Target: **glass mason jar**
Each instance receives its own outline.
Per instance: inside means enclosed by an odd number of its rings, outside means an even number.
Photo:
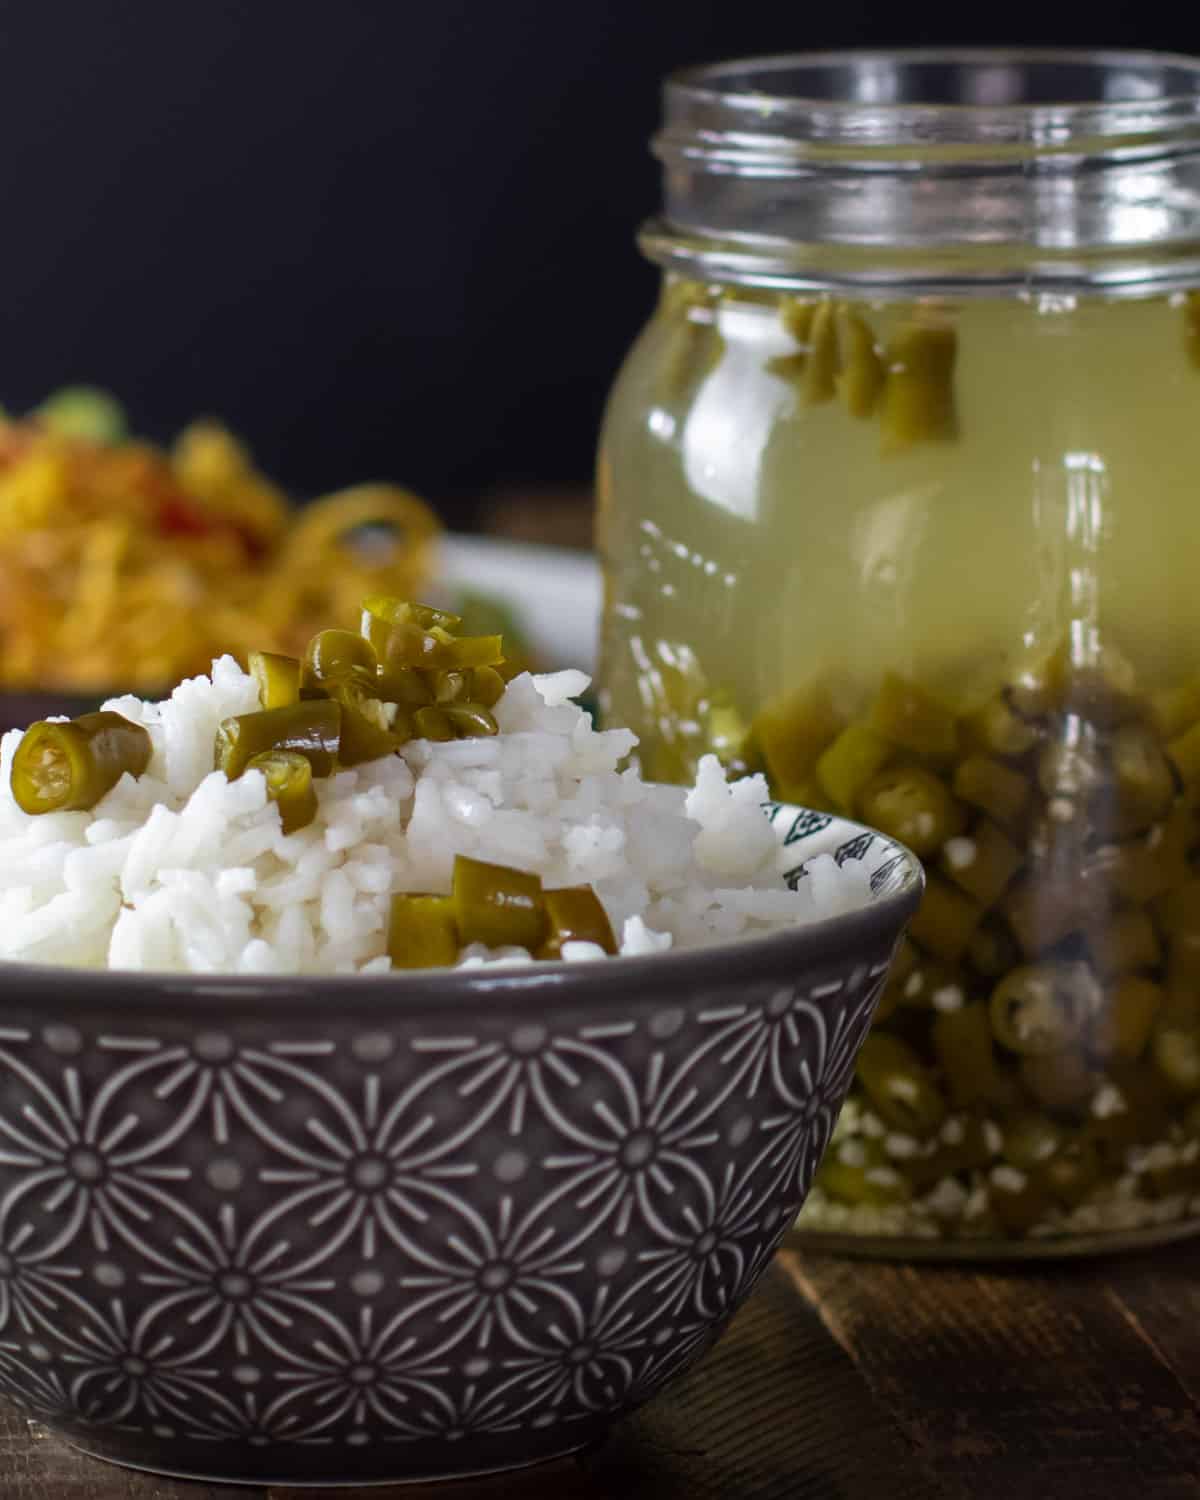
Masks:
[[[600,694],[601,711],[640,733],[644,769],[668,780],[690,776],[701,753],[765,772],[776,797],[856,816],[909,844],[926,862],[929,892],[899,952],[841,1122],[799,1226],[854,1247],[937,1254],[1066,1253],[1165,1238],[1200,1228],[1200,289],[1200,61],[1147,54],[928,52],[791,56],[690,70],[669,80],[657,152],[665,166],[665,208],[640,241],[665,274],[660,302],[615,382],[600,444],[598,541],[606,579]]]

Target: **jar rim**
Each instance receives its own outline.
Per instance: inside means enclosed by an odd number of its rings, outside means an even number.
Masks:
[[[1145,49],[1095,49],[1003,47],[904,47],[835,50],[759,55],[686,66],[668,73],[664,86],[669,112],[691,103],[757,115],[767,133],[778,136],[780,125],[814,115],[845,118],[864,112],[897,122],[936,113],[968,125],[972,120],[1031,120],[1044,113],[1059,121],[1111,112],[1116,125],[1126,114],[1200,112],[1200,56]],[[859,92],[851,97],[827,87],[812,92],[749,87],[756,76],[774,80],[789,72],[859,78]],[[904,72],[916,83],[918,70],[954,72],[960,83],[972,83],[977,97],[903,96]],[[1044,93],[1044,97],[1004,97],[1020,85],[1027,91],[1037,75],[1052,70],[1066,79],[1104,78],[1106,88]]]
[[[855,285],[905,289],[958,283],[980,293],[1003,285],[1041,285],[1077,291],[1103,287],[1128,296],[1195,286],[1200,278],[1200,57],[1142,50],[973,47],[937,47],[804,52],[713,63],[681,69],[665,81],[663,123],[651,145],[664,167],[664,213],[641,240],[651,257],[682,275],[771,286]]]

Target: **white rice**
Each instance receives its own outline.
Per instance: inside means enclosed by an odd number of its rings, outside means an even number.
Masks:
[[[387,971],[386,930],[392,892],[448,892],[457,853],[536,872],[547,887],[591,883],[606,907],[623,954],[646,954],[729,939],[835,915],[870,901],[866,865],[818,854],[794,892],[780,878],[796,853],[782,850],[761,806],[768,794],[761,776],[728,783],[716,757],[705,757],[691,791],[648,783],[625,763],[637,741],[629,730],[597,731],[573,699],[588,686],[584,673],[516,677],[494,710],[501,732],[496,738],[407,744],[402,753],[317,782],[319,814],[311,826],[285,837],[261,774],[252,771],[233,783],[210,767],[218,722],[259,707],[254,681],[227,656],[214,663],[211,676],[186,681],[162,704],[121,697],[104,705],[147,727],[155,749],[142,778],[125,777],[93,811],[28,816],[15,805],[8,783],[21,730],[0,739],[0,957],[122,969],[257,973]],[[460,964],[531,961],[527,951],[469,948],[460,955]],[[583,942],[565,948],[567,961],[595,961],[602,950]]]

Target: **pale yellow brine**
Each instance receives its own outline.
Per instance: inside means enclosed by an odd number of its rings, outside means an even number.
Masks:
[[[692,698],[673,678],[691,676],[701,698],[725,699],[750,716],[780,691],[826,673],[839,693],[867,693],[883,669],[914,677],[959,707],[983,701],[1015,673],[1074,635],[1076,657],[1103,641],[1119,645],[1148,689],[1200,669],[1200,593],[1189,559],[1200,557],[1200,371],[1194,310],[1186,298],[1103,300],[1041,297],[879,304],[779,296],[677,282],[669,287],[613,390],[601,447],[600,541],[609,591],[602,653],[613,720],[636,726],[649,745],[687,735]],[[662,706],[650,699],[655,672],[684,724],[658,724]]]

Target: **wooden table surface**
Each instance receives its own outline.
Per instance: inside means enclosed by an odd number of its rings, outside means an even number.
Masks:
[[[1200,1241],[1138,1256],[1035,1268],[914,1268],[840,1259],[786,1248],[718,1346],[694,1372],[614,1430],[606,1446],[580,1459],[496,1480],[322,1493],[407,1500],[757,1500],[1177,1500],[1200,1494],[1200,1250]],[[6,1406],[0,1406],[0,1500],[302,1500],[311,1490],[203,1485],[136,1475],[82,1457]]]

